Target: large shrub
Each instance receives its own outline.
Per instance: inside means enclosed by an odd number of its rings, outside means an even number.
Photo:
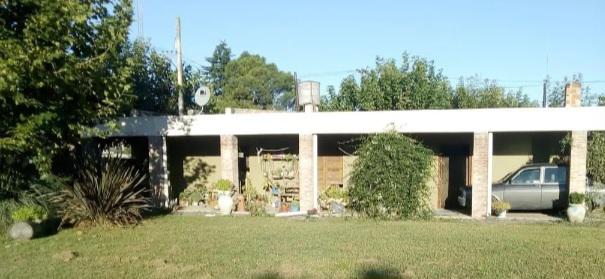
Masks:
[[[100,168],[92,167],[86,167],[73,184],[67,186],[53,199],[58,205],[58,212],[62,219],[62,224],[72,224],[77,225],[81,224],[100,225],[108,224],[117,225],[125,225],[137,223],[142,217],[142,210],[149,208],[150,200],[145,196],[146,188],[143,183],[144,177],[134,167],[129,165],[123,160],[113,158],[103,161]]]
[[[354,163],[350,181],[352,185],[349,192],[351,207],[364,216],[375,218],[425,218],[430,216],[430,208],[428,204],[429,188],[427,182],[431,174],[432,164],[432,151],[428,149],[413,139],[395,132],[388,132],[369,137],[364,140],[357,152],[358,158]]]
[[[588,147],[587,172],[594,180],[601,183],[605,183],[605,132],[591,132],[589,135]]]

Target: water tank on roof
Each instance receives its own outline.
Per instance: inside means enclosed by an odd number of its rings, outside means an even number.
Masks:
[[[320,83],[315,81],[303,81],[298,84],[298,103],[301,107],[308,104],[319,105],[320,99]]]

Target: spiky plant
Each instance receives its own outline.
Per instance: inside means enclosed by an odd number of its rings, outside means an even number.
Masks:
[[[123,160],[112,158],[103,161],[100,168],[86,167],[72,185],[68,185],[53,198],[58,206],[58,212],[62,219],[61,224],[88,225],[126,225],[138,223],[142,217],[142,211],[150,207],[150,200],[145,196],[146,188],[143,184],[145,176],[140,174],[133,166],[128,166]]]

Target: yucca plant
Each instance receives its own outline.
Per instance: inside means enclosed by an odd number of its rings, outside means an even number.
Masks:
[[[61,224],[88,225],[126,225],[138,223],[142,217],[142,211],[150,207],[150,200],[145,196],[146,188],[143,183],[145,176],[140,174],[133,166],[129,166],[122,160],[115,158],[103,160],[99,168],[86,167],[72,185],[68,185],[52,199],[58,204],[58,212],[62,219]]]

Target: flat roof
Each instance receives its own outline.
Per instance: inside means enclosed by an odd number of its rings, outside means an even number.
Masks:
[[[268,135],[291,134],[370,134],[393,130],[404,133],[462,133],[485,132],[538,132],[575,131],[605,131],[605,107],[578,107],[576,108],[514,108],[468,109],[420,110],[352,112],[284,112],[216,114],[185,116],[145,116],[121,118],[117,120],[118,128],[110,134],[115,137],[144,136],[206,136],[226,134],[231,135]],[[105,129],[106,125],[101,125],[97,128]]]

